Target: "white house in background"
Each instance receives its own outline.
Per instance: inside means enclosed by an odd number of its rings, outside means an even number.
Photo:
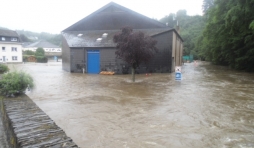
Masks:
[[[61,56],[62,54],[62,49],[58,46],[43,40],[39,40],[41,41],[38,41],[34,43],[27,45],[23,46],[23,49],[21,50],[25,51],[27,50],[36,51],[36,49],[40,47],[44,49],[45,53],[45,55],[49,57],[52,56]]]
[[[22,58],[22,50],[21,41],[19,37],[19,36],[16,31],[0,29],[0,63],[21,63],[23,59]]]

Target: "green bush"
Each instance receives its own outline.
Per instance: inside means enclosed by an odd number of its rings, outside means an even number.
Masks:
[[[0,65],[0,73],[4,73],[9,71],[9,69],[7,65],[1,64]]]
[[[35,52],[35,56],[45,56],[45,52],[44,49],[39,47],[40,48],[37,48]]]
[[[35,55],[35,52],[30,50],[25,50],[27,51],[23,51],[23,55]]]
[[[30,55],[23,55],[23,62],[27,62],[28,61],[28,57],[30,57]]]
[[[48,59],[44,56],[36,56],[37,63],[47,63],[48,61]]]
[[[24,72],[20,71],[21,72],[15,71],[14,72],[10,72],[3,75],[1,80],[0,81],[0,92],[2,95],[11,96],[15,96],[24,93],[27,88],[27,87],[32,88],[34,87],[33,78],[28,74]]]

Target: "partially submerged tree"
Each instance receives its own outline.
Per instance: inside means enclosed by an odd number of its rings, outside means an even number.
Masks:
[[[40,47],[36,49],[35,56],[45,56],[45,52],[43,48]]]
[[[35,56],[38,63],[47,63],[47,58],[45,57],[45,53],[44,49],[39,47],[39,48],[36,49]]]
[[[152,59],[154,52],[157,52],[158,50],[155,46],[157,43],[157,41],[148,36],[147,36],[142,32],[141,31],[133,32],[132,28],[128,27],[124,27],[123,29],[122,27],[122,32],[119,33],[114,36],[114,42],[118,44],[116,46],[117,50],[115,53],[117,57],[123,60],[129,64],[132,68],[132,81],[135,82],[135,71],[138,66],[142,63],[146,63],[150,61]]]

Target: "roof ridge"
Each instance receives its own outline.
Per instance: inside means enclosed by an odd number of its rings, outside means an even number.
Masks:
[[[67,31],[69,30],[67,29],[70,29],[78,25],[84,21],[88,19],[94,15],[99,13],[109,7],[112,6],[120,7],[122,9],[130,12],[141,16],[147,19],[152,23],[159,25],[163,28],[164,26],[165,28],[169,26],[166,26],[165,24],[153,19],[146,16],[130,9],[114,2],[112,1],[110,2],[97,10],[85,17],[80,20],[72,25],[63,30],[62,32]]]

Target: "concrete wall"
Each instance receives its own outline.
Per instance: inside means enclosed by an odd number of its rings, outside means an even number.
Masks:
[[[62,69],[69,72],[71,71],[71,58],[70,49],[65,38],[63,36],[62,38]]]
[[[71,138],[67,136],[63,130],[55,124],[55,122],[46,115],[27,95],[23,95],[13,98],[9,98],[3,99],[0,95],[0,105],[1,113],[3,113],[3,118],[6,131],[7,139],[11,148],[30,147],[32,148],[37,147],[63,147],[67,147],[78,148]],[[9,147],[4,147],[7,148]]]
[[[182,64],[183,47],[183,43],[181,39],[179,38],[175,32],[171,32],[173,33],[173,38],[172,42],[173,40],[172,49],[172,73],[174,70],[175,66],[181,66]]]

